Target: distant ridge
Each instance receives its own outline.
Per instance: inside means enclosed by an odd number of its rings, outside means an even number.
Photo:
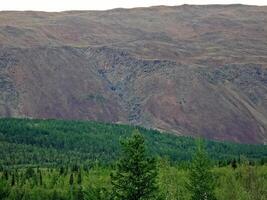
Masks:
[[[267,142],[267,17],[267,6],[225,5],[195,6],[186,5],[172,7],[164,6],[130,9],[117,9],[105,11],[29,12],[0,12],[0,117],[22,117],[91,120],[115,123],[119,122],[167,131],[179,135],[201,136],[208,139],[234,141],[234,142],[262,144]]]

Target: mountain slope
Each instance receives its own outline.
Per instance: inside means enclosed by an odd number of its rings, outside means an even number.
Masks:
[[[210,139],[225,140],[248,143],[267,143],[267,50],[267,8],[237,5],[221,6],[185,6],[175,7],[159,7],[128,9],[118,9],[107,11],[75,11],[56,13],[34,12],[0,12],[0,116],[44,118],[77,119],[86,119],[120,123],[129,123],[185,135],[202,136]]]

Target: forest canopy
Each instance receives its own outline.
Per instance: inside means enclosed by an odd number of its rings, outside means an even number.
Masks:
[[[192,153],[195,149],[195,139],[190,137],[181,136],[177,136],[167,133],[161,133],[155,130],[151,130],[140,127],[88,121],[43,120],[31,119],[12,119],[4,118],[0,120],[0,166],[31,165],[58,165],[78,163],[79,164],[88,164],[99,163],[106,165],[113,163],[119,155],[119,142],[130,135],[134,129],[137,129],[144,135],[149,154],[156,157],[167,158],[173,163],[177,162],[190,160]],[[216,162],[229,162],[234,159],[239,160],[244,157],[253,162],[265,161],[267,154],[267,146],[261,145],[238,144],[227,142],[218,142],[205,140],[208,155]]]

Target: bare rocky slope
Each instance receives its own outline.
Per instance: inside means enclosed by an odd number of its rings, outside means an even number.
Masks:
[[[200,136],[218,140],[227,140],[246,143],[267,143],[267,7],[259,7],[239,5],[219,6],[193,6],[185,5],[177,7],[160,7],[128,9],[118,9],[106,11],[73,11],[56,13],[36,12],[0,12],[0,116],[5,117],[21,117],[79,119],[134,124],[184,135]]]

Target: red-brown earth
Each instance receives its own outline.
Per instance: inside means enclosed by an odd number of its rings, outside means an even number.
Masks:
[[[237,5],[221,6],[193,6],[185,5],[176,7],[160,7],[128,9],[118,9],[106,11],[74,11],[54,13],[38,12],[0,12],[0,116],[5,117],[21,117],[95,120],[118,123],[127,123],[172,132],[176,134],[198,136],[219,140],[227,140],[246,143],[267,143],[267,7]]]

